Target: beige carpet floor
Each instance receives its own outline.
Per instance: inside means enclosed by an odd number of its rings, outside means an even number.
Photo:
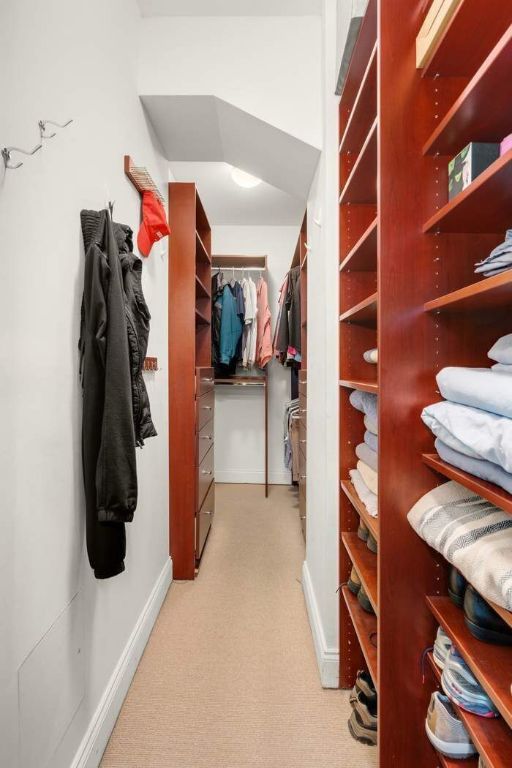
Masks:
[[[217,512],[196,582],[174,582],[167,596],[109,742],[101,764],[102,768],[373,768],[377,763],[376,748],[362,746],[351,739],[346,724],[350,711],[347,692],[321,689],[300,580],[304,552],[295,493],[287,486],[273,486],[266,501],[261,486],[223,485],[217,486]]]

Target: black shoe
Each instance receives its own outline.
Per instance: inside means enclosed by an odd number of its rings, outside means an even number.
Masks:
[[[453,603],[462,609],[464,602],[464,596],[467,585],[467,581],[463,575],[462,575],[453,565],[450,570],[448,584],[448,593]]]
[[[500,645],[512,645],[512,629],[496,612],[472,586],[468,584],[465,594],[463,606],[464,612],[465,622],[469,630],[474,637],[484,642]]]

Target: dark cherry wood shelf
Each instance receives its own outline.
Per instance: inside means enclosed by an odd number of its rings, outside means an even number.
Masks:
[[[375,119],[347,180],[341,192],[339,200],[340,204],[356,204],[360,203],[365,204],[375,204],[377,196],[376,182],[377,176],[377,119]]]
[[[211,259],[205,246],[198,232],[196,230],[196,257],[198,262],[211,264]]]
[[[210,319],[206,317],[204,313],[203,313],[198,309],[196,308],[195,310],[196,326],[209,326],[210,324]]]
[[[512,304],[512,268],[500,274],[482,280],[478,282],[455,291],[428,302],[424,305],[425,311],[461,312],[479,310],[491,311]]]
[[[377,309],[378,295],[376,291],[375,293],[365,299],[339,316],[340,322],[349,322],[367,327],[375,328],[377,324]]]
[[[377,216],[365,231],[361,237],[340,264],[340,272],[347,271],[377,271],[377,241],[378,221]]]
[[[500,142],[511,130],[510,107],[512,97],[512,82],[510,76],[512,65],[512,26],[504,34],[429,138],[423,148],[423,154],[454,155],[471,141]]]
[[[453,604],[449,597],[427,597],[427,604],[436,619],[443,627],[474,674],[501,714],[508,725],[512,728],[512,709],[511,674],[512,664],[510,647],[487,644],[478,640],[471,635],[465,624],[463,611]]]
[[[489,768],[509,768],[512,751],[512,731],[502,718],[483,718],[465,711],[452,701],[452,705],[465,726],[473,742],[479,753],[486,761]],[[441,683],[441,671],[435,663],[432,652],[428,652],[427,657],[432,671],[439,684]]]
[[[349,152],[358,153],[372,124],[376,120],[377,104],[377,44],[375,43],[365,72],[349,118],[339,146],[339,153]]]
[[[347,586],[342,586],[342,593],[364,656],[372,679],[375,686],[378,692],[378,655],[377,648],[372,644],[371,639],[372,635],[375,643],[377,628],[377,620],[376,616],[363,610],[359,604],[356,596],[351,593]]]
[[[201,298],[210,298],[210,292],[204,284],[196,274],[196,297]]]
[[[510,227],[512,204],[512,148],[493,163],[464,190],[444,206],[423,225],[423,233],[443,232],[474,233],[503,233]]]
[[[510,627],[512,627],[512,612],[511,612],[492,602],[488,601],[493,608]]]
[[[357,533],[351,532],[342,532],[342,541],[352,562],[355,567],[374,610],[378,616],[378,591],[377,568],[378,560],[377,555],[369,550],[365,542],[359,539]]]
[[[465,759],[460,759],[450,758],[436,752],[438,756],[439,761],[442,768],[478,768],[478,757],[467,758]]]
[[[494,504],[501,509],[508,513],[512,514],[512,496],[498,486],[480,479],[456,467],[445,462],[435,453],[433,454],[423,454],[422,458],[424,463],[439,473],[455,481]]]
[[[345,112],[352,110],[357,95],[359,91],[361,81],[367,68],[369,60],[377,38],[377,0],[369,0],[368,4],[351,57],[340,101],[340,109]]]
[[[512,20],[509,10],[504,11],[502,0],[463,0],[439,39],[422,71],[423,76],[435,76],[433,75],[472,77],[489,51],[494,47]],[[485,24],[481,23],[483,13],[485,17]],[[473,43],[468,46],[468,39]]]
[[[378,383],[374,382],[363,381],[347,380],[343,379],[339,381],[339,385],[345,388],[354,389],[371,393],[378,394]]]
[[[359,497],[351,481],[350,480],[340,481],[341,488],[357,512],[376,540],[378,541],[379,535],[379,523],[378,519],[369,514],[365,506]]]

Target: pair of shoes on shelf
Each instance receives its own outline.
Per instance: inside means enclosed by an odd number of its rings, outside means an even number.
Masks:
[[[348,721],[348,728],[353,738],[362,743],[368,745],[373,746],[377,744],[377,694],[370,675],[365,671],[360,671],[357,675],[356,682],[350,694],[350,703],[353,709],[350,717]]]
[[[360,605],[366,612],[374,614],[375,613],[368,597],[365,591],[355,567],[353,565],[347,584],[348,588],[357,598]]]
[[[440,625],[439,627],[433,649],[433,659],[439,669],[443,670],[449,652],[452,646],[452,641]]]
[[[432,693],[425,723],[427,737],[437,751],[446,756],[460,759],[476,755],[477,752],[462,722],[453,708],[448,697],[437,691]]]
[[[466,626],[474,637],[484,642],[500,645],[512,645],[512,629],[474,588],[456,568],[452,567],[450,571],[448,589],[450,598],[458,607],[463,608]]]
[[[369,529],[364,522],[360,520],[357,533],[358,537],[367,544],[368,549],[377,555],[378,549],[377,541],[374,536],[370,533]]]
[[[485,718],[493,718],[499,716],[499,712],[480,684],[476,679],[455,646],[451,645],[445,658],[441,680],[441,684],[444,692],[450,700],[466,711]]]

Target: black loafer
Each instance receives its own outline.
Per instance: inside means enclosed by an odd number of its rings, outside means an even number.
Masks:
[[[512,629],[496,612],[472,586],[468,585],[465,593],[464,602],[464,610],[465,622],[469,630],[474,637],[484,642],[500,645],[512,645]]]
[[[464,604],[464,597],[467,585],[467,581],[463,575],[453,566],[452,566],[450,570],[448,584],[448,593],[453,603],[462,608]]]

